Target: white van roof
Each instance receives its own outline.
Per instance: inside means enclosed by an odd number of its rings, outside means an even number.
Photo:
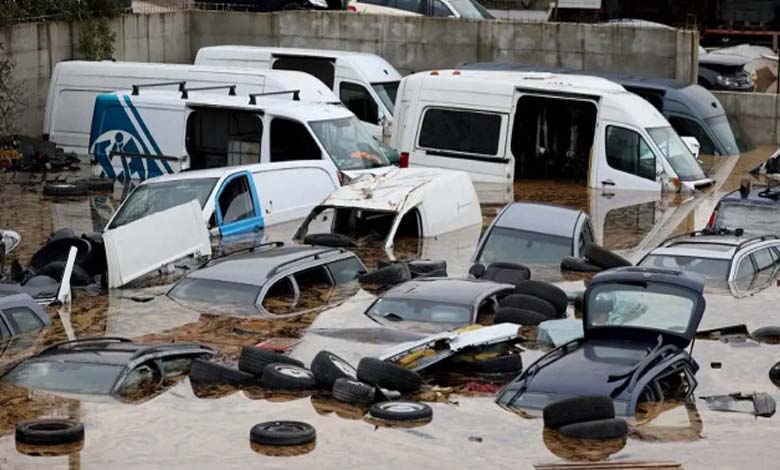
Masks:
[[[333,176],[334,180],[337,181],[337,170],[335,166],[332,162],[325,160],[301,160],[299,161],[278,162],[270,163],[258,163],[245,165],[215,168],[200,170],[184,171],[179,173],[167,174],[144,180],[141,185],[161,182],[208,178],[221,178],[245,171],[252,173],[271,171],[282,169],[311,168],[315,167],[323,169]]]
[[[604,78],[582,75],[511,71],[477,71],[442,70],[435,72],[422,72],[408,76],[403,80],[411,82],[420,81],[420,89],[425,89],[424,100],[437,102],[440,98],[444,102],[468,104],[474,105],[474,99],[464,100],[466,95],[480,94],[480,103],[488,107],[510,111],[513,102],[506,97],[512,97],[517,89],[533,90],[543,93],[587,95],[598,97],[600,101],[600,119],[630,123],[642,128],[663,127],[669,126],[668,121],[649,103],[640,97],[627,91],[620,85]],[[451,98],[459,92],[463,95]]]
[[[227,96],[227,90],[199,91],[189,91],[189,98],[183,99],[181,93],[177,91],[165,91],[142,88],[137,96],[129,92],[118,92],[113,94],[119,96],[128,96],[135,105],[162,106],[173,109],[184,109],[188,107],[212,107],[245,110],[289,117],[303,122],[307,122],[354,117],[353,113],[339,103],[321,103],[298,101],[292,101],[292,94],[264,96],[257,96],[255,105],[249,104],[249,96]]]
[[[212,46],[200,48],[196,56],[195,64],[212,59],[220,58],[231,59],[269,58],[273,55],[292,55],[336,59],[350,64],[355,71],[361,74],[370,83],[384,82],[401,80],[401,76],[393,66],[383,58],[377,55],[369,53],[335,50],[275,47],[243,46],[225,45],[227,46]]]

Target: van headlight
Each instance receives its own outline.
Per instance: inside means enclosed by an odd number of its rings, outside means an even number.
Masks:
[[[319,7],[324,8],[328,8],[328,5],[326,0],[308,0],[311,5]]]

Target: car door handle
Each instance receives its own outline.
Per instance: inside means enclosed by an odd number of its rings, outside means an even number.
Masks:
[[[601,181],[601,184],[605,186],[615,186],[615,183],[611,180],[603,180],[605,181]]]

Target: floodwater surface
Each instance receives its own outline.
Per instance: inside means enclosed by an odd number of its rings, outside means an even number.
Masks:
[[[780,390],[769,381],[767,370],[780,359],[780,346],[747,341],[696,340],[693,355],[700,365],[696,398],[690,403],[663,402],[641,412],[628,439],[597,444],[568,440],[543,427],[542,420],[505,411],[492,401],[499,383],[463,379],[453,389],[451,380],[431,379],[417,398],[430,402],[434,413],[432,422],[416,427],[389,427],[367,420],[364,409],[335,403],[324,394],[271,395],[260,389],[226,390],[210,395],[196,394],[186,376],[160,393],[127,403],[104,397],[58,396],[0,384],[0,469],[175,468],[229,469],[258,468],[532,468],[533,464],[606,459],[616,462],[671,461],[689,468],[777,468],[780,451],[774,443],[780,432],[780,417],[758,418],[745,414],[710,411],[699,396],[763,390],[780,400]],[[236,317],[177,304],[165,296],[168,286],[154,286],[93,294],[77,292],[72,306],[49,309],[54,321],[45,330],[0,345],[0,371],[58,340],[116,334],[144,340],[204,342],[218,349],[218,360],[235,363],[240,347],[273,338],[300,338],[293,355],[307,361],[325,347],[353,362],[404,340],[403,331],[382,332],[362,313],[375,296],[365,290],[299,316],[280,319]],[[741,157],[717,159],[710,167],[717,180],[716,187],[694,195],[670,195],[590,190],[565,181],[518,181],[515,199],[563,204],[589,213],[597,241],[635,261],[670,235],[702,228],[720,196],[739,187],[740,180],[770,152],[767,147]],[[13,254],[23,265],[53,230],[70,225],[77,233],[100,230],[124,193],[118,186],[114,194],[96,194],[87,198],[64,200],[42,198],[40,176],[0,174],[0,227],[20,231],[24,244]],[[706,290],[707,308],[700,330],[745,323],[749,330],[780,323],[780,290],[775,279],[755,292],[737,292],[733,286],[711,286]],[[355,250],[369,267],[389,255],[399,259],[422,257],[447,259],[450,275],[464,275],[481,231],[477,228],[428,240],[400,240],[390,253],[376,246]],[[15,445],[14,426],[21,421],[46,417],[74,417],[86,425],[84,445],[61,449],[31,449]],[[250,446],[249,431],[254,424],[271,420],[302,420],[317,428],[317,444],[280,451]],[[562,283],[565,288],[584,289],[582,280],[561,275],[556,266],[532,266],[533,278]],[[522,356],[527,367],[543,353],[531,343]],[[494,218],[499,206],[484,206],[484,227]]]

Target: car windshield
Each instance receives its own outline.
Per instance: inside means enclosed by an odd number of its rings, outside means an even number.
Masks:
[[[201,178],[199,179],[186,179],[144,184],[135,189],[118,211],[109,228],[114,229],[148,216],[189,202],[197,199],[202,208],[219,178]]]
[[[494,18],[492,14],[475,0],[448,0],[451,6],[464,18],[473,18],[492,19]]]
[[[732,118],[727,118],[726,115],[715,116],[704,120],[715,134],[717,139],[723,146],[728,155],[732,155],[746,152],[755,149],[751,141],[737,121]]]
[[[656,330],[678,334],[685,334],[690,327],[696,304],[694,294],[683,288],[651,282],[633,284],[607,283],[595,286],[587,295],[586,329],[596,329],[600,327],[619,326]]]
[[[397,93],[400,81],[393,81],[391,82],[373,83],[371,84],[380,99],[391,115],[394,114],[394,110]]]
[[[714,259],[686,256],[660,255],[649,255],[639,264],[642,266],[679,270],[696,273],[707,279],[712,280],[725,281],[727,278],[730,264],[730,260],[726,259]]]
[[[369,308],[368,315],[381,320],[394,321],[406,321],[455,324],[469,324],[471,320],[471,309],[467,306],[441,302],[415,299],[400,299],[380,298]]]
[[[260,293],[260,287],[246,284],[205,279],[185,278],[179,281],[171,290],[168,295],[175,300],[185,303],[201,303],[225,306],[235,306],[247,309],[251,312],[256,312],[255,304]]]
[[[9,383],[35,390],[44,390],[68,393],[91,394],[109,394],[123,371],[126,367],[120,365],[68,362],[28,361],[20,364],[8,373],[2,380]]]
[[[352,116],[347,118],[309,122],[311,128],[338,168],[343,171],[375,168],[389,166],[389,162],[375,141],[356,117]]]
[[[721,203],[717,217],[717,228],[735,229],[739,228],[743,229],[744,233],[750,236],[759,236],[780,234],[780,218],[777,217],[778,206],[765,204],[739,204]]]
[[[535,262],[539,263],[558,262],[565,257],[572,255],[573,239],[534,232],[516,230],[503,227],[494,227],[490,232],[479,257],[478,261],[485,263],[499,262],[530,263]]]
[[[694,181],[706,178],[699,164],[686,146],[672,127],[668,126],[667,127],[649,128],[647,130],[652,139],[662,152],[680,179],[684,181]]]

